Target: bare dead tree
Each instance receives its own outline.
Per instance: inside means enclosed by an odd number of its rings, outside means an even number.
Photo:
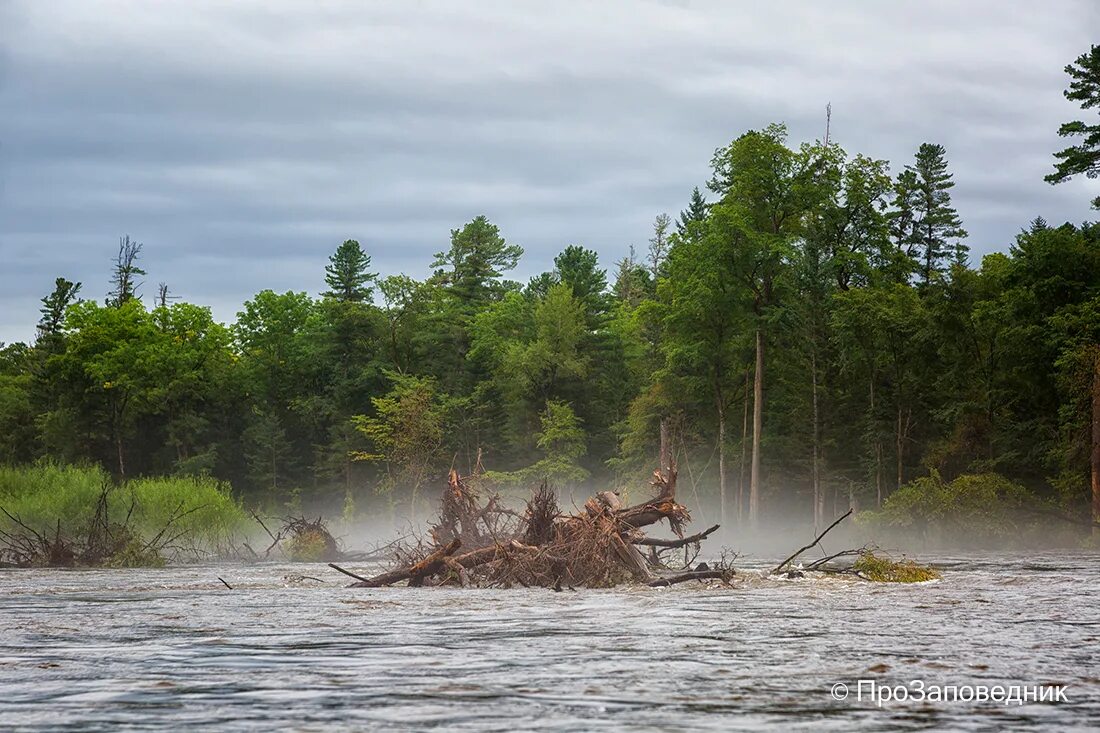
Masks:
[[[137,263],[144,245],[131,239],[128,235],[124,235],[120,240],[112,277],[113,288],[108,295],[108,303],[116,307],[120,307],[129,301],[139,297],[138,290],[143,283],[137,279],[141,276],[147,274]]]

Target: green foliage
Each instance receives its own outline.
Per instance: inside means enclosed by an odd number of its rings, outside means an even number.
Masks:
[[[488,472],[488,478],[499,483],[519,485],[525,487],[543,481],[556,486],[570,486],[578,484],[588,478],[589,474],[578,462],[586,454],[585,433],[578,418],[570,405],[557,401],[548,401],[540,417],[540,429],[535,435],[536,445],[542,456],[536,463],[514,472]]]
[[[934,473],[909,483],[890,496],[879,512],[867,512],[858,517],[861,523],[892,529],[909,530],[926,537],[931,534],[976,545],[986,542],[1015,539],[1035,518],[1027,510],[1036,506],[1035,500],[1023,486],[997,474],[965,474],[948,483]]]
[[[951,523],[936,503],[974,493],[969,513],[1001,494],[955,485],[966,476],[1000,474],[1034,501],[1059,501],[1061,510],[1084,514],[1090,473],[1092,370],[1100,328],[1100,226],[1030,222],[1007,251],[968,263],[961,220],[951,201],[953,181],[942,145],[922,143],[913,162],[891,180],[888,164],[830,143],[791,143],[782,124],[739,134],[713,155],[709,202],[696,187],[677,219],[657,213],[646,254],[619,258],[610,276],[594,250],[571,244],[525,286],[504,279],[523,254],[483,215],[451,231],[424,281],[403,274],[376,279],[368,256],[354,238],[343,242],[324,265],[325,294],[262,291],[245,303],[231,326],[216,323],[208,309],[185,302],[147,309],[138,296],[140,244],[122,239],[108,306],[78,301],[79,285],[59,277],[43,305],[36,343],[0,347],[0,461],[19,466],[44,458],[102,466],[115,479],[161,475],[227,480],[251,502],[363,513],[412,505],[424,489],[442,481],[449,467],[473,473],[480,461],[510,480],[610,481],[637,487],[665,448],[705,503],[723,496],[728,513],[748,486],[750,515],[786,512],[822,515],[824,498],[853,495],[894,523]],[[1094,108],[1096,47],[1072,66],[1070,98]],[[1088,130],[1056,179],[1091,170]]]
[[[913,262],[912,268],[920,274],[923,282],[929,283],[934,275],[944,272],[949,259],[957,264],[965,264],[968,249],[961,241],[967,234],[956,211],[951,204],[950,190],[955,185],[947,169],[946,152],[942,145],[924,142],[918,149],[914,165],[908,166],[898,178],[895,188],[894,211],[891,216],[897,244]]]
[[[37,532],[52,537],[59,526],[65,536],[82,537],[91,532],[103,490],[107,489],[107,518],[110,526],[121,529],[115,538],[115,550],[104,562],[122,566],[160,564],[164,558],[157,548],[170,539],[166,552],[216,551],[227,547],[243,534],[248,525],[247,515],[230,494],[227,486],[213,479],[191,478],[142,479],[114,486],[104,470],[45,463],[23,468],[0,467],[0,507]],[[0,527],[5,531],[18,531],[18,527],[7,516],[1,516]]]
[[[1046,176],[1046,180],[1053,184],[1060,183],[1075,175],[1082,174],[1093,179],[1100,177],[1100,124],[1090,124],[1077,120],[1062,124],[1058,131],[1060,137],[1082,137],[1081,142],[1055,153],[1056,163],[1054,172]],[[1066,66],[1065,71],[1071,78],[1070,86],[1064,93],[1066,98],[1079,103],[1083,110],[1095,108],[1100,112],[1100,46],[1092,45],[1089,51],[1079,56],[1075,62]],[[1100,195],[1091,201],[1093,208],[1100,209]]]
[[[371,258],[363,250],[357,240],[347,240],[341,244],[330,258],[330,264],[325,267],[325,281],[331,290],[324,294],[345,302],[361,302],[370,299],[372,292],[371,283],[377,276],[369,272]]]
[[[378,486],[382,493],[392,493],[399,489],[407,492],[414,511],[418,494],[427,479],[440,469],[445,458],[443,451],[445,431],[449,424],[446,396],[438,392],[434,380],[390,373],[393,388],[385,396],[372,398],[375,416],[359,415],[353,418],[355,426],[371,446],[371,450],[352,453],[354,460],[376,462],[384,468],[383,478]]]
[[[462,228],[451,231],[451,246],[449,250],[437,253],[432,266],[439,269],[437,275],[441,281],[448,284],[460,301],[469,304],[486,298],[490,293],[503,273],[514,268],[524,252],[518,245],[509,245],[500,234],[498,227],[490,223],[485,216],[478,216]]]
[[[707,215],[707,202],[698,187],[694,187],[690,198],[688,207],[681,212],[676,224],[678,236],[688,240],[697,238]]]
[[[916,583],[939,579],[943,576],[932,567],[918,564],[912,560],[904,559],[896,561],[869,551],[861,553],[852,569],[862,577],[875,582],[900,583]]]
[[[82,284],[69,281],[61,276],[55,279],[55,289],[51,294],[41,299],[43,305],[40,310],[42,317],[38,326],[38,339],[48,338],[58,333],[61,328],[67,308],[76,300]]]

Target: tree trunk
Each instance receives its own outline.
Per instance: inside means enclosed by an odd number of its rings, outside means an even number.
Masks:
[[[739,469],[737,517],[739,523],[743,522],[744,508],[744,492],[746,479],[745,475],[749,418],[750,390],[749,392],[750,378],[749,369],[746,367],[743,407],[743,415]]]
[[[823,523],[824,507],[824,498],[821,492],[820,479],[820,432],[818,394],[818,386],[816,356],[816,344],[811,354],[812,392],[812,414],[813,424],[812,428],[813,444],[812,476],[813,490],[814,526],[816,532]]]
[[[659,427],[660,435],[659,458],[659,466],[663,472],[670,467],[670,449],[668,417],[665,416],[660,419]]]
[[[882,446],[877,427],[877,422],[875,418],[875,375],[872,373],[870,381],[870,424],[874,439],[875,471],[876,493],[876,508],[881,508],[882,502]]]
[[[757,328],[756,333],[756,357],[754,381],[753,436],[750,478],[749,518],[750,524],[754,526],[758,523],[758,516],[760,492],[760,447],[762,428],[763,383],[764,353],[764,344],[761,330]]]
[[[720,524],[726,524],[727,487],[726,482],[726,416],[722,397],[719,390],[716,395],[718,418],[718,458],[720,510]]]
[[[117,433],[116,443],[119,474],[120,479],[125,478],[125,469],[123,453],[123,442],[121,434],[121,429]]]
[[[1092,443],[1091,458],[1091,482],[1092,518],[1094,522],[1100,522],[1100,347],[1096,347],[1094,358],[1095,358],[1092,397],[1092,422],[1091,439]],[[1094,527],[1094,535],[1098,530]]]
[[[904,444],[908,434],[910,417],[906,416],[903,424],[903,414],[900,402],[897,409],[896,445],[897,461],[897,488],[900,489],[904,482]]]

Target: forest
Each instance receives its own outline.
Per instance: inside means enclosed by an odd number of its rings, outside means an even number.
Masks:
[[[142,267],[143,244],[127,235],[104,253],[104,283],[88,285],[61,277],[44,297],[34,342],[0,345],[0,463],[97,465],[119,481],[162,476],[207,477],[226,482],[249,507],[324,507],[349,517],[372,515],[423,518],[451,468],[484,475],[504,492],[546,482],[558,488],[642,486],[655,466],[676,462],[682,486],[715,507],[716,522],[747,527],[783,514],[822,522],[849,507],[918,506],[930,496],[982,487],[987,501],[1030,500],[1086,521],[1100,513],[1100,222],[1058,223],[1022,211],[1018,236],[977,261],[970,256],[964,220],[954,206],[948,150],[935,142],[914,143],[914,158],[892,164],[847,150],[833,139],[795,143],[781,123],[739,135],[714,153],[711,178],[686,196],[683,211],[655,216],[648,246],[607,263],[581,243],[565,243],[551,269],[522,283],[509,278],[524,250],[483,215],[443,233],[427,279],[375,272],[387,243],[347,239],[323,262],[325,293],[261,291],[244,303],[233,324],[218,323],[206,306],[182,301]],[[1051,182],[1100,173],[1100,124],[1069,122],[1060,131],[1080,143],[1056,154]],[[1100,46],[1071,64],[1069,97],[1087,110],[1100,106]]]

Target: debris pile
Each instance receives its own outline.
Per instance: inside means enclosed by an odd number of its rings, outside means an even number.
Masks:
[[[545,484],[535,489],[521,514],[504,506],[497,495],[477,491],[468,480],[452,470],[441,498],[439,520],[429,530],[430,541],[403,546],[396,551],[394,568],[373,577],[362,577],[340,567],[332,566],[357,580],[353,587],[381,587],[405,581],[411,586],[448,585],[491,587],[608,587],[630,582],[661,586],[693,580],[715,579],[727,582],[734,572],[728,563],[691,568],[702,540],[719,527],[684,538],[683,528],[691,519],[689,509],[676,501],[676,470],[672,467],[652,474],[656,497],[636,505],[623,507],[618,495],[607,490],[588,499],[578,512],[563,514],[553,490]],[[649,539],[643,529],[666,521],[678,539]],[[684,561],[673,564],[672,553],[684,549]]]

